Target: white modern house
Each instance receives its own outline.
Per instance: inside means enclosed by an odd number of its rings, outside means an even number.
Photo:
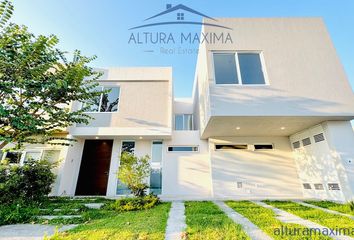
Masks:
[[[140,156],[148,154],[151,158],[150,191],[160,194],[163,199],[290,199],[313,198],[346,201],[354,199],[354,134],[350,122],[354,117],[354,95],[323,21],[319,18],[217,18],[218,24],[229,27],[233,41],[223,44],[204,42],[200,44],[192,98],[188,99],[173,98],[172,69],[163,67],[101,69],[104,73],[100,81],[102,88],[111,88],[111,92],[97,100],[89,114],[95,118],[88,125],[76,125],[67,129],[67,134],[77,140],[73,147],[30,146],[22,153],[8,153],[3,158],[21,154],[23,160],[29,156],[39,158],[50,152],[63,160],[57,171],[58,175],[53,194],[74,196],[101,195],[112,197],[129,194],[129,190],[117,180],[120,152],[127,151]],[[218,33],[226,30],[205,25],[201,31]],[[72,103],[73,110],[82,107],[82,103]]]

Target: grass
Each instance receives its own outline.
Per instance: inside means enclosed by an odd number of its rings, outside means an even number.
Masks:
[[[254,203],[249,201],[227,201],[226,204],[236,211],[247,218],[256,225],[262,230],[270,236],[275,239],[287,239],[291,240],[296,239],[332,239],[324,236],[316,236],[300,235],[307,228],[301,225],[288,223],[284,223],[277,219],[275,213],[270,209],[265,208]],[[281,227],[291,229],[299,229],[300,234],[296,236],[291,235],[285,235],[280,234],[279,229],[283,229]]]
[[[187,231],[186,235],[188,240],[200,240],[229,239],[227,240],[236,239],[250,239],[247,235],[242,229],[240,225],[236,224],[223,213],[216,205],[211,202],[185,202],[186,211],[185,213],[186,217]]]
[[[342,232],[342,234],[348,235],[353,232],[354,220],[347,217],[329,213],[318,209],[307,207],[297,203],[288,201],[265,201],[266,203],[278,208],[284,210],[300,217],[319,224],[329,228],[335,229],[340,228],[350,228],[349,234],[346,232]]]
[[[347,214],[354,215],[354,211],[350,209],[349,203],[345,204],[342,204],[329,201],[305,201],[306,203],[314,205],[320,207],[335,211]]]
[[[169,211],[170,207],[170,203],[163,203],[153,208],[146,210],[119,213],[114,211],[102,210],[93,210],[89,211],[93,220],[83,224],[74,229],[64,233],[58,233],[49,239],[56,240],[62,239],[65,240],[74,240],[79,239],[86,240],[95,240],[101,239],[110,240],[121,239],[119,240],[148,239],[156,240],[159,239],[163,240]]]

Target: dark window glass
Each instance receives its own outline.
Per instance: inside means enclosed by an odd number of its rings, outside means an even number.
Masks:
[[[162,182],[162,178],[161,169],[151,169],[150,176],[150,192],[154,193],[155,194],[161,194]]]
[[[127,141],[123,141],[122,144],[122,148],[121,152],[124,153],[122,152],[134,153],[135,143],[136,142]]]
[[[295,149],[300,148],[300,142],[298,141],[294,142],[293,143],[293,148]]]
[[[321,134],[314,135],[314,139],[316,143],[319,142],[324,141],[325,140],[324,135],[323,133],[319,133]]]
[[[261,61],[260,59],[260,55],[257,53],[238,53],[238,55],[240,70],[241,74],[242,84],[265,84],[264,74],[263,74]]]
[[[239,82],[237,75],[237,70],[236,65],[235,54],[233,53],[214,53],[213,58],[214,56],[214,62],[215,80],[216,84],[238,84]]]
[[[215,149],[218,150],[233,150],[248,149],[247,145],[246,144],[230,145],[229,144],[225,145],[226,144],[222,145],[218,144],[219,145],[215,145]]]
[[[318,190],[324,190],[323,184],[314,184],[315,189]]]
[[[311,189],[311,185],[308,183],[303,183],[303,188],[308,190]]]
[[[114,87],[110,88],[105,88],[105,90],[108,89],[112,90],[111,91],[102,95],[101,106],[100,112],[114,112],[118,111],[119,95],[120,88],[118,87]]]
[[[17,164],[21,162],[20,161],[22,153],[20,152],[7,152],[5,157],[5,161],[6,159],[9,163],[13,164]]]
[[[194,152],[198,151],[198,147],[194,147],[190,146],[191,147],[185,146],[176,146],[174,147],[168,147],[168,151],[171,152],[177,151],[188,152]]]
[[[264,150],[273,149],[273,145],[271,144],[256,144],[255,146],[254,144],[255,150]]]
[[[331,190],[340,190],[339,184],[337,183],[329,183],[328,185],[328,189]]]
[[[311,142],[310,138],[306,138],[302,140],[303,146],[306,146],[311,144]]]

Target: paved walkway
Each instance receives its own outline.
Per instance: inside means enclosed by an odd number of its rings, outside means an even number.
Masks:
[[[328,230],[326,231],[330,232],[329,228],[323,226],[319,224],[301,218],[297,216],[282,210],[274,207],[263,202],[257,201],[253,202],[263,207],[273,210],[276,215],[277,215],[277,219],[285,223],[291,223],[298,224],[304,226],[308,228],[321,229],[321,233],[324,230]],[[338,240],[346,240],[353,239],[353,238],[346,236],[333,236],[331,235],[332,238]]]
[[[214,201],[215,204],[222,210],[226,213],[228,217],[232,219],[235,223],[242,225],[244,231],[249,235],[252,240],[271,240],[272,238],[270,237],[260,229],[254,224],[242,215],[236,212],[231,208],[221,201]]]
[[[56,229],[56,226],[49,225],[33,224],[16,224],[14,225],[8,225],[0,226],[0,240],[40,240],[44,238],[44,236],[50,236],[54,234]],[[65,231],[73,228],[77,226],[78,225],[65,225],[57,230],[60,232]]]
[[[168,218],[166,231],[165,235],[165,239],[168,240],[178,240],[182,239],[182,235],[186,228],[185,217],[185,207],[183,202],[175,201],[172,204],[169,214],[169,218]]]
[[[347,214],[343,213],[328,209],[324,208],[314,205],[310,204],[300,201],[293,201],[307,207],[318,209],[329,213],[339,215],[348,217],[354,220],[354,216]]]

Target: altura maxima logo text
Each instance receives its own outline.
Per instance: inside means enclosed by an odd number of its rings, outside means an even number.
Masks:
[[[223,44],[228,43],[233,43],[233,42],[230,32],[231,28],[226,26],[220,25],[217,20],[182,4],[174,6],[167,4],[166,6],[166,10],[159,13],[144,20],[147,23],[137,26],[132,27],[128,30],[139,30],[131,33],[128,42],[130,44],[197,44],[206,42],[212,44],[219,43]],[[197,32],[180,32],[178,33],[174,32],[156,31],[157,26],[165,26],[167,25],[201,25],[224,29],[226,31],[210,32],[202,32],[201,34]],[[187,20],[193,16],[203,17],[212,20],[208,22]],[[171,20],[166,21],[158,21],[162,16]]]

